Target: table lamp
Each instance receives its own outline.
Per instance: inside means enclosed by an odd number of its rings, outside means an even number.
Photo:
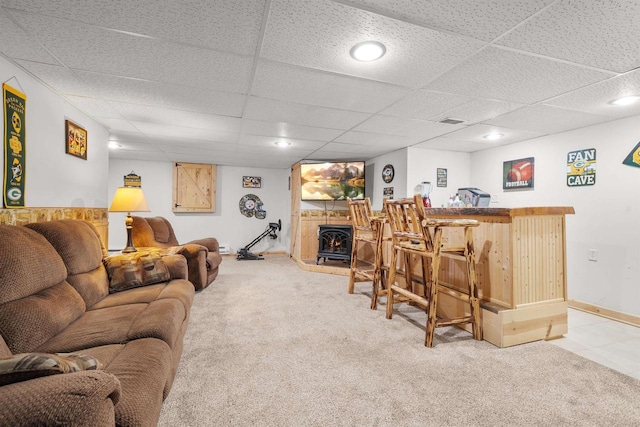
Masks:
[[[126,212],[127,216],[125,221],[127,233],[127,246],[121,251],[124,253],[129,253],[137,251],[132,242],[132,229],[133,219],[130,212],[149,212],[150,210],[148,206],[143,192],[140,187],[119,187],[115,194],[108,212]]]

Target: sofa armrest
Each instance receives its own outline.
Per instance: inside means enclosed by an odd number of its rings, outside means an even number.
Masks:
[[[207,256],[209,251],[206,246],[190,243],[181,246],[178,253],[186,258],[188,267],[188,280],[193,284],[195,289],[198,290],[202,289],[207,286]]]
[[[2,403],[0,407],[0,426],[33,425],[65,425],[82,426],[115,425],[115,416],[114,407],[119,400],[121,391],[119,381],[115,376],[103,371],[82,371],[68,374],[53,375],[11,384],[0,387],[0,392]]]
[[[189,242],[189,244],[195,244],[204,246],[211,252],[219,252],[219,243],[216,238],[202,238],[204,239],[199,239]]]
[[[162,259],[169,271],[171,279],[188,279],[188,261],[186,257],[181,253],[175,254],[163,256]]]

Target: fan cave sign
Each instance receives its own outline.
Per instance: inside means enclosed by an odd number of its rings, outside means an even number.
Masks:
[[[574,187],[595,185],[596,179],[596,149],[586,149],[569,152],[567,156],[567,186]]]

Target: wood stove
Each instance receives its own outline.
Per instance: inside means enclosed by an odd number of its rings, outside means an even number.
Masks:
[[[332,260],[343,260],[349,262],[351,257],[352,241],[352,229],[351,225],[332,225],[326,224],[319,226],[319,246],[316,264],[319,264],[321,257],[325,263],[327,259]]]

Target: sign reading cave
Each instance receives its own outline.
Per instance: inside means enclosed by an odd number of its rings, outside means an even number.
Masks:
[[[596,149],[587,149],[569,152],[567,156],[567,185],[571,187],[586,186],[594,185],[596,181]]]

